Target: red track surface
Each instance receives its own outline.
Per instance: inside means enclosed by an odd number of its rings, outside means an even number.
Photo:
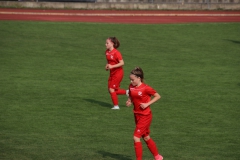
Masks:
[[[195,23],[218,22],[240,22],[240,11],[136,11],[138,10],[131,11],[127,11],[97,10],[48,10],[26,9],[0,9],[0,20],[13,20],[36,21],[55,21],[78,22],[87,22],[110,23],[122,23],[148,24],[171,23]]]

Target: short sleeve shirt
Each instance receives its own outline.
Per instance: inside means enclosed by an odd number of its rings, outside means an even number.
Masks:
[[[152,96],[156,93],[157,93],[153,88],[143,83],[138,87],[134,86],[131,84],[130,83],[129,90],[129,95],[131,99],[134,106],[133,112],[138,114],[147,115],[151,113],[151,110],[149,105],[147,108],[143,109],[140,106],[141,103],[148,103],[151,99]]]
[[[120,60],[123,60],[121,53],[116,49],[114,48],[112,51],[106,50],[105,55],[106,53],[106,57],[108,64],[114,65],[119,63]],[[114,68],[110,70],[110,75],[112,75],[119,71],[121,71],[124,69],[121,67],[117,67],[119,68]]]

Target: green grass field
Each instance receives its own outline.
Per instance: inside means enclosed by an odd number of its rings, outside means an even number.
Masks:
[[[145,82],[157,90],[162,97],[161,100],[151,106],[153,113],[153,120],[151,128],[151,136],[156,142],[160,152],[164,156],[164,160],[238,160],[240,156],[240,35],[240,23],[185,24],[145,25],[78,23],[0,21],[0,28],[0,159],[7,160],[135,160],[132,136],[134,127],[132,108],[125,107],[126,96],[119,97],[121,110],[115,111],[111,110],[112,105],[107,89],[108,73],[104,68],[106,62],[104,53],[106,37],[117,36],[121,43],[120,49],[125,62],[125,76],[121,85],[123,89],[127,88],[130,82],[128,76],[130,71],[136,66],[142,67],[145,73]],[[144,149],[144,160],[153,160],[152,156],[143,141]]]

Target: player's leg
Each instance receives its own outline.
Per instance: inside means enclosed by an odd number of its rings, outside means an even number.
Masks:
[[[136,160],[142,160],[142,156],[143,152],[142,144],[140,140],[141,139],[135,136],[133,137],[134,141],[134,146],[136,158]]]
[[[157,147],[155,143],[150,137],[151,136],[147,136],[145,137],[144,138],[145,143],[146,141],[147,147],[148,147],[150,151],[153,155],[155,159],[156,160],[162,160],[163,158],[159,153]]]
[[[139,124],[140,118],[141,117],[135,114],[134,116],[136,125],[136,127],[134,131],[134,135],[133,138],[134,142],[134,146],[136,158],[136,160],[142,160],[143,151],[142,144],[140,140],[141,136],[141,131],[140,133],[141,127]]]
[[[118,98],[114,88],[109,88],[109,92],[112,100],[113,105],[112,109],[120,109],[118,105]]]
[[[119,88],[116,90],[116,94],[118,95],[122,95],[126,94],[126,90]]]
[[[115,91],[117,95],[128,95],[128,90],[122,89],[120,88],[120,84],[123,78],[123,72],[119,72],[119,74],[117,74],[115,78],[114,77],[115,83],[117,87]]]
[[[164,158],[159,154],[158,149],[155,142],[151,139],[150,134],[150,127],[152,118],[152,114],[151,114],[147,116],[146,117],[146,121],[145,119],[146,125],[146,130],[144,135],[143,136],[144,141],[146,142],[147,146],[152,154],[154,156],[155,160],[161,160]]]
[[[115,91],[117,95],[127,95],[128,97],[128,92],[130,91],[123,89],[119,88]]]
[[[120,109],[118,105],[118,98],[116,92],[115,93],[116,88],[118,88],[115,83],[115,79],[117,78],[114,77],[109,77],[108,82],[108,88],[110,95],[113,105],[112,109]]]

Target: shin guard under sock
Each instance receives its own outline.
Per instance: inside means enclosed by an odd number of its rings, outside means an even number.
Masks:
[[[118,98],[116,92],[111,92],[113,93],[110,93],[112,101],[114,106],[117,105],[118,105]]]
[[[117,95],[125,95],[126,94],[126,90],[122,89],[119,89],[115,91]]]
[[[152,139],[148,139],[150,140],[146,141],[146,143],[150,151],[153,155],[153,156],[157,156],[159,154],[158,151],[157,147],[155,143]]]
[[[136,156],[136,160],[142,160],[142,152],[143,154],[142,147],[142,143],[140,142],[135,142],[134,145],[135,152]]]

